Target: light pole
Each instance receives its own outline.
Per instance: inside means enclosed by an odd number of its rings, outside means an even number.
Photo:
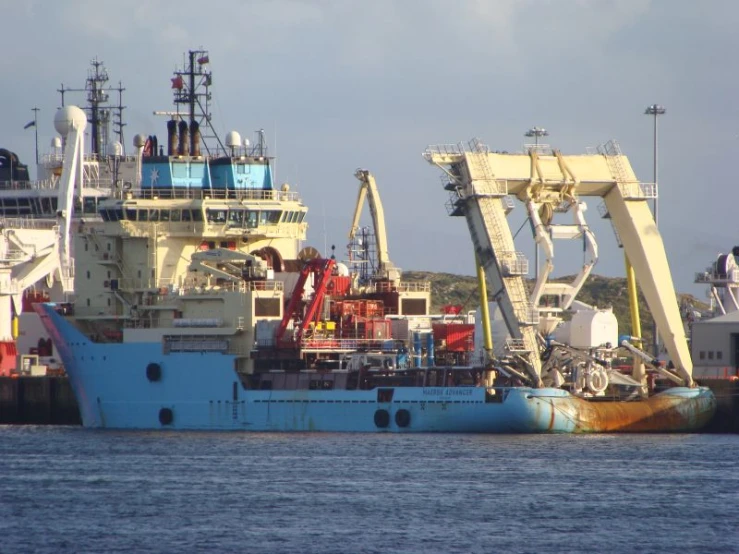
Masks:
[[[548,136],[549,134],[547,130],[543,128],[540,128],[535,126],[530,129],[526,132],[524,136],[529,137],[535,137],[535,147],[538,147],[539,141],[539,137]]]
[[[653,207],[655,223],[656,225],[658,222],[658,202],[657,198],[658,194],[658,189],[657,185],[658,181],[658,116],[665,114],[666,111],[664,107],[658,104],[652,104],[645,109],[645,115],[652,115],[654,119],[653,146],[653,177],[655,188],[655,197],[653,200]]]
[[[655,190],[655,196],[653,200],[653,211],[655,224],[658,228],[658,116],[665,114],[666,112],[665,108],[658,104],[652,104],[647,107],[643,114],[653,116],[654,127],[653,136],[653,179]],[[659,352],[659,341],[656,322],[653,325],[654,356],[658,358]]]
[[[535,126],[527,131],[524,135],[526,137],[535,137],[535,144],[534,149],[538,150],[539,141],[539,137],[544,137],[550,135],[546,129]],[[538,279],[539,263],[539,251],[538,242],[536,242],[536,235],[535,237],[535,278]]]

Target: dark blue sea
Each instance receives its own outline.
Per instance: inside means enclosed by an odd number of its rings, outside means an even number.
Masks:
[[[355,434],[278,434],[103,432],[73,427],[6,427],[0,427],[0,549],[3,553],[111,552],[390,553],[590,552],[739,552],[739,435],[668,435],[516,436]]]

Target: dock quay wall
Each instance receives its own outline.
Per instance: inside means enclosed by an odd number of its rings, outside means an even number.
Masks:
[[[23,424],[80,425],[81,421],[77,404],[68,379],[64,377],[53,377],[49,376],[35,377],[0,377],[0,424]]]
[[[698,380],[699,384],[707,386],[713,391],[717,401],[717,408],[716,413],[703,432],[710,433],[739,433],[739,380],[708,379],[703,381]]]

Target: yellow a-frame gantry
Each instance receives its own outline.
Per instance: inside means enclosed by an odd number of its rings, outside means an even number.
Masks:
[[[628,160],[614,145],[595,154],[565,156],[556,151],[545,154],[532,149],[522,154],[496,153],[474,140],[469,148],[459,145],[430,146],[423,155],[428,162],[441,168],[449,178],[446,188],[452,192],[451,215],[465,215],[475,251],[485,270],[490,291],[498,304],[511,337],[508,351],[525,361],[533,386],[541,386],[541,362],[537,336],[538,308],[529,298],[524,281],[528,266],[524,256],[516,251],[511,230],[507,222],[505,196],[512,196],[529,203],[543,198],[574,202],[579,197],[601,197],[635,273],[669,356],[686,385],[693,385],[691,360],[663,242],[648,205],[648,200],[656,197],[656,185],[639,183]]]

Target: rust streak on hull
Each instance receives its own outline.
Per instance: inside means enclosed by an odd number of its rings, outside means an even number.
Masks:
[[[695,431],[702,428],[711,420],[716,408],[715,398],[711,395],[702,395],[690,398],[677,395],[666,394],[654,396],[648,399],[628,402],[594,401],[574,398],[567,404],[554,401],[556,408],[562,411],[563,415],[575,423],[574,432],[679,432]]]

